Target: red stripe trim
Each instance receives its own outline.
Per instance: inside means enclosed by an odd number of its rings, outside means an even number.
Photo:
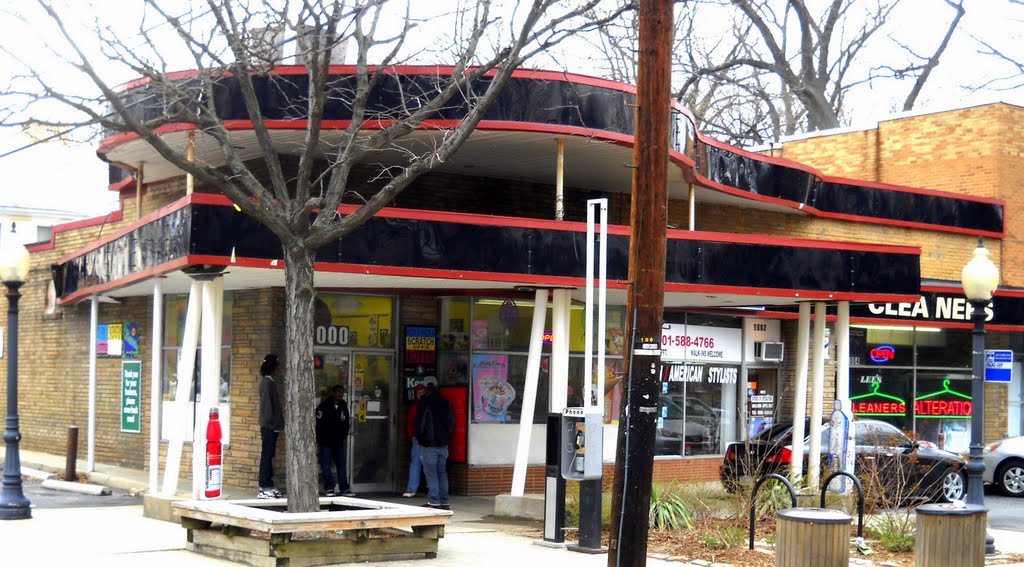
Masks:
[[[698,132],[697,138],[708,145],[745,157],[759,161],[806,172],[817,177],[825,182],[855,185],[887,190],[943,197],[951,197],[965,200],[1006,206],[1004,200],[939,190],[900,185],[828,175],[812,166],[785,158],[766,155],[749,151],[706,136]]]
[[[810,301],[838,301],[845,300],[861,302],[891,303],[906,302],[912,300],[917,301],[918,296],[907,294],[846,292],[833,291],[799,290],[783,288],[728,286],[697,284],[673,283],[666,283],[665,288],[667,292],[716,294],[726,294],[768,297],[782,297]]]
[[[960,284],[951,286],[931,285],[922,285],[920,290],[930,292],[957,295],[963,295],[964,293]],[[1024,298],[1024,289],[1011,289],[997,288],[993,294],[997,296]],[[986,323],[986,328],[989,326]]]
[[[142,226],[174,212],[194,202],[200,203],[206,200],[201,193],[194,193],[146,215],[137,221],[119,229],[114,232],[63,256],[57,263],[64,263],[103,246],[137,229]]]
[[[93,295],[98,295],[136,282],[155,277],[181,269],[190,265],[188,257],[182,257],[158,266],[137,272],[112,282],[82,288],[59,299],[59,303],[65,305],[74,303]]]

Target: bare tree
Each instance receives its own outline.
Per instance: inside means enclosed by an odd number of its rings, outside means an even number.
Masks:
[[[951,41],[964,13],[964,0],[945,0],[955,12],[939,45],[925,48],[900,38],[900,29],[887,36],[910,60],[904,65],[874,66],[867,63],[870,51],[881,46],[899,0],[877,1],[845,0],[811,3],[801,0],[690,0],[677,8],[676,44],[674,48],[675,97],[694,111],[700,131],[739,143],[766,143],[788,134],[836,127],[842,124],[846,99],[851,90],[881,80],[915,80],[901,107],[911,109]],[[613,78],[629,82],[635,80],[635,68],[627,64],[635,59],[635,26],[629,21],[600,29],[601,39],[592,40],[596,48],[604,51],[609,61],[606,71]],[[630,0],[618,0],[628,6]]]
[[[987,56],[996,61],[1006,70],[999,75],[984,81],[979,85],[970,87],[974,90],[992,89],[998,91],[1014,90],[1024,85],[1024,54],[1015,53],[1011,50],[1019,45],[1019,33],[1010,37],[1000,38],[1004,41],[995,41],[974,36],[975,40],[982,45],[981,54]],[[1007,0],[1007,4],[1022,7],[1016,10],[1018,15],[1024,10],[1024,0]],[[1019,27],[1024,18],[1019,15],[1011,20]],[[1008,47],[999,47],[1000,42]]]
[[[513,2],[502,11],[491,0],[444,4],[452,9],[444,14],[432,3],[414,4],[388,0],[207,0],[206,2],[145,0],[135,37],[128,38],[98,16],[89,29],[98,41],[92,49],[74,32],[75,16],[46,0],[37,0],[51,34],[49,64],[61,63],[87,80],[89,88],[68,87],[65,80],[39,70],[37,57],[8,44],[1,47],[6,57],[23,63],[2,93],[7,110],[0,115],[0,125],[17,125],[35,121],[71,128],[86,124],[99,127],[105,135],[132,133],[146,142],[167,161],[195,177],[198,182],[220,191],[279,238],[285,263],[288,511],[318,510],[313,415],[313,256],[318,248],[355,230],[388,203],[414,180],[450,157],[471,134],[514,71],[528,59],[576,32],[601,26],[622,10],[615,7],[599,15],[594,12],[600,0]],[[258,81],[281,81],[280,86],[302,93],[292,98],[293,114],[308,121],[301,142],[291,158],[298,161],[294,172],[284,166],[256,93]],[[402,92],[392,108],[371,108],[371,92],[391,79],[388,66],[408,61],[410,57],[451,66],[451,72],[431,76],[428,86]],[[217,91],[229,81],[236,88],[260,149],[259,159],[244,161],[217,109]],[[217,145],[224,165],[212,166],[190,160],[183,149],[168,144],[159,129],[170,125],[189,125]],[[345,196],[364,191],[352,172],[378,152],[398,152],[406,157],[400,166],[380,166],[375,173],[377,186],[359,210],[343,217],[336,213]],[[278,48],[281,31],[300,40],[297,51],[307,64],[302,91],[270,71],[283,62]],[[456,125],[410,141],[410,134],[449,107],[465,108],[463,116]],[[343,130],[329,130],[322,122],[328,105],[344,104],[352,118]],[[353,79],[339,82],[329,69],[343,45],[355,64]],[[167,71],[184,61],[195,71],[185,80]],[[51,118],[53,103],[72,111],[74,118]],[[413,11],[430,4],[434,14],[417,19]],[[40,30],[45,22],[25,17],[22,24]],[[131,88],[117,87],[115,81],[139,79]],[[428,26],[445,17],[446,27]],[[417,28],[432,27],[427,36]],[[450,37],[437,37],[445,29]]]

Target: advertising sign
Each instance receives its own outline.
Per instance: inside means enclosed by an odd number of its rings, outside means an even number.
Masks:
[[[516,393],[512,385],[508,383],[508,355],[472,355],[472,368],[474,420],[478,422],[495,422],[504,423],[507,419],[507,409],[515,399]]]
[[[139,325],[135,322],[126,322],[124,325],[124,358],[134,359],[139,357],[139,350],[140,330]]]
[[[437,370],[437,327],[431,326],[405,326],[404,356],[404,374],[406,381],[406,388],[413,388],[417,385],[425,382],[429,378],[436,382]]]
[[[121,390],[121,431],[139,433],[141,429],[140,394],[141,386],[141,374],[142,365],[141,361],[122,361]]]
[[[742,329],[736,328],[707,327],[693,325],[667,324],[662,329],[662,360],[702,362],[738,362],[742,360]]]
[[[1013,350],[985,350],[985,381],[994,382],[1010,383],[1013,359]]]

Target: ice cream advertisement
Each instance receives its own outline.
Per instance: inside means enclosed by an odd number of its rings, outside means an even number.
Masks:
[[[514,388],[507,382],[508,364],[508,355],[473,355],[472,360],[473,392],[474,422],[493,422],[504,423],[507,418],[507,410],[515,398],[516,394]]]

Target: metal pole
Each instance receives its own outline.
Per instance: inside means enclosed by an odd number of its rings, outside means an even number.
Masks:
[[[75,482],[77,479],[77,468],[78,432],[78,427],[70,426],[67,433],[66,459],[64,480],[70,482]]]
[[[7,413],[5,423],[4,439],[6,447],[2,492],[0,492],[0,520],[26,519],[31,518],[30,502],[24,495],[22,487],[19,446],[20,439],[18,409],[18,302],[21,296],[19,290],[23,282],[4,282],[7,288],[8,314]]]
[[[972,332],[972,404],[970,449],[967,470],[968,482],[966,499],[968,504],[984,506],[984,497],[982,476],[986,468],[982,456],[983,449],[984,419],[985,328],[986,310],[989,300],[969,300],[973,310],[972,319],[974,324]],[[995,553],[994,540],[986,531],[986,539],[985,554],[990,555]]]

